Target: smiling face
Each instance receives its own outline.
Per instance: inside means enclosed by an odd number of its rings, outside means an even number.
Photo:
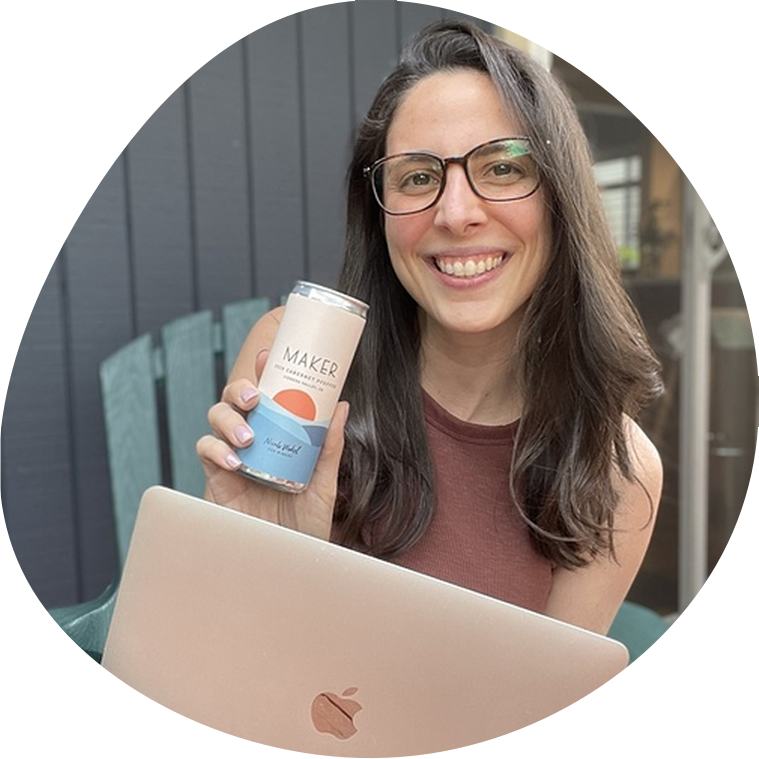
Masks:
[[[423,329],[438,327],[450,333],[486,333],[514,338],[527,302],[540,279],[549,256],[550,236],[544,197],[540,189],[526,199],[501,203],[483,200],[472,191],[462,166],[453,164],[448,167],[445,191],[434,207],[410,216],[385,216],[385,233],[391,261],[399,280],[425,313]],[[471,69],[431,74],[412,87],[402,99],[387,133],[386,155],[414,151],[428,151],[443,157],[463,155],[476,145],[498,138],[521,135],[520,125],[507,114],[488,75]]]

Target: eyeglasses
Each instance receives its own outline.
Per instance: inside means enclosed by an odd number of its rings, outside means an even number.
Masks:
[[[447,169],[450,164],[457,164],[463,167],[471,188],[478,197],[491,202],[505,202],[523,199],[533,194],[538,188],[540,181],[537,165],[531,154],[529,139],[525,137],[507,137],[489,141],[475,147],[464,155],[445,158],[426,152],[409,152],[383,157],[362,171],[370,181],[377,201],[386,214],[404,215],[422,212],[433,206],[440,198],[445,188]]]

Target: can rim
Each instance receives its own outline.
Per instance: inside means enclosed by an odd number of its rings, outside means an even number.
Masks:
[[[331,288],[305,280],[297,280],[292,292],[307,297],[313,297],[313,293],[330,296],[326,298],[313,298],[334,305],[356,314],[365,318],[369,308],[368,304],[358,299],[340,292]],[[302,289],[308,289],[309,293],[299,292]]]

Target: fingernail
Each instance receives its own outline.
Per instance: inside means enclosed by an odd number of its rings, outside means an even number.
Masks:
[[[245,388],[241,393],[241,398],[242,402],[246,404],[255,398],[259,395],[259,393],[256,388],[249,387],[251,388]]]
[[[238,442],[242,445],[249,443],[253,438],[253,434],[249,427],[245,425],[240,425],[235,428],[235,436]]]
[[[233,453],[231,453],[226,456],[225,460],[230,469],[235,470],[241,466],[242,462],[238,456]]]

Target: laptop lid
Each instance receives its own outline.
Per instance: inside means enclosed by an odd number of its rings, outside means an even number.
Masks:
[[[621,671],[629,661],[625,647],[610,639],[418,573],[162,487],[154,487],[143,496],[102,661],[105,668],[144,695],[189,718],[232,735],[279,748],[332,756],[379,757],[420,754],[459,748],[499,736],[531,724],[582,698]]]

